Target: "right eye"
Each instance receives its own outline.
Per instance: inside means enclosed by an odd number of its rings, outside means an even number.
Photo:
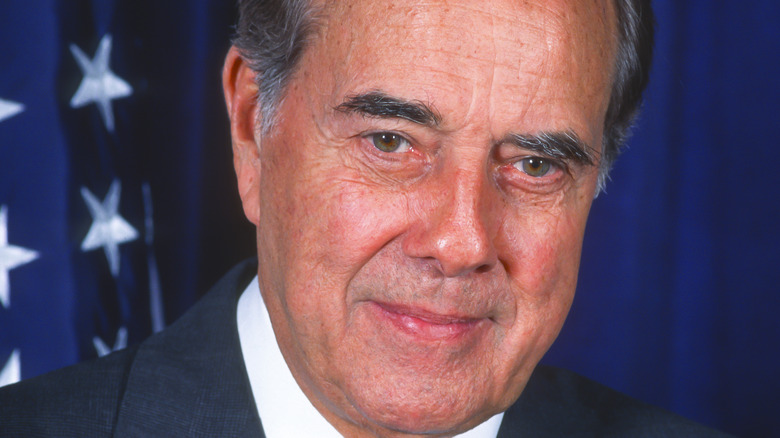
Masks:
[[[379,133],[375,133],[368,136],[371,140],[374,146],[379,150],[383,152],[392,153],[404,152],[410,149],[410,142],[400,135],[388,132],[381,132]]]

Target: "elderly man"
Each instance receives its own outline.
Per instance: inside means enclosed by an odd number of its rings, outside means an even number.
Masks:
[[[650,62],[652,19],[647,0],[425,1],[258,1],[242,0],[238,35],[224,65],[223,83],[230,120],[238,186],[246,216],[256,226],[258,260],[237,268],[175,326],[137,346],[90,364],[73,367],[8,388],[2,396],[2,435],[109,436],[455,436],[716,436],[715,432],[628,398],[566,371],[535,367],[558,334],[574,295],[582,238],[591,202],[602,186],[638,106]]]

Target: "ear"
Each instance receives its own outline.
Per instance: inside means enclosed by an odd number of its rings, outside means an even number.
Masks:
[[[255,73],[241,57],[238,50],[234,45],[227,54],[223,70],[223,87],[228,113],[230,120],[234,166],[237,177],[238,187],[245,214],[252,224],[259,225],[259,187],[260,165],[259,150],[260,146],[259,137],[255,134],[259,131],[257,107],[257,97],[258,89],[255,79]]]

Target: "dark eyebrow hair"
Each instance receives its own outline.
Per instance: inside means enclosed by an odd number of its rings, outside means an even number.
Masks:
[[[511,134],[506,137],[503,142],[514,144],[518,147],[532,151],[549,158],[560,160],[564,162],[572,162],[579,165],[585,165],[592,166],[596,164],[599,153],[593,148],[580,139],[577,134],[571,131],[561,131],[559,132],[543,132],[531,135],[519,134]]]
[[[385,118],[398,118],[410,121],[417,124],[433,127],[438,126],[441,121],[441,116],[431,107],[420,101],[411,101],[393,97],[386,94],[380,91],[373,91],[349,96],[342,103],[335,107],[337,111],[345,113],[358,113],[367,116]]]

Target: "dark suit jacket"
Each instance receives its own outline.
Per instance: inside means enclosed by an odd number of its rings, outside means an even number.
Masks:
[[[236,309],[238,298],[256,272],[256,261],[247,261],[236,267],[176,323],[141,344],[94,361],[73,366],[3,388],[0,392],[0,437],[55,437],[204,437],[263,436],[240,349],[236,321]],[[548,367],[538,367],[521,397],[506,413],[498,437],[679,437],[724,436],[670,413],[644,404],[570,372]]]

